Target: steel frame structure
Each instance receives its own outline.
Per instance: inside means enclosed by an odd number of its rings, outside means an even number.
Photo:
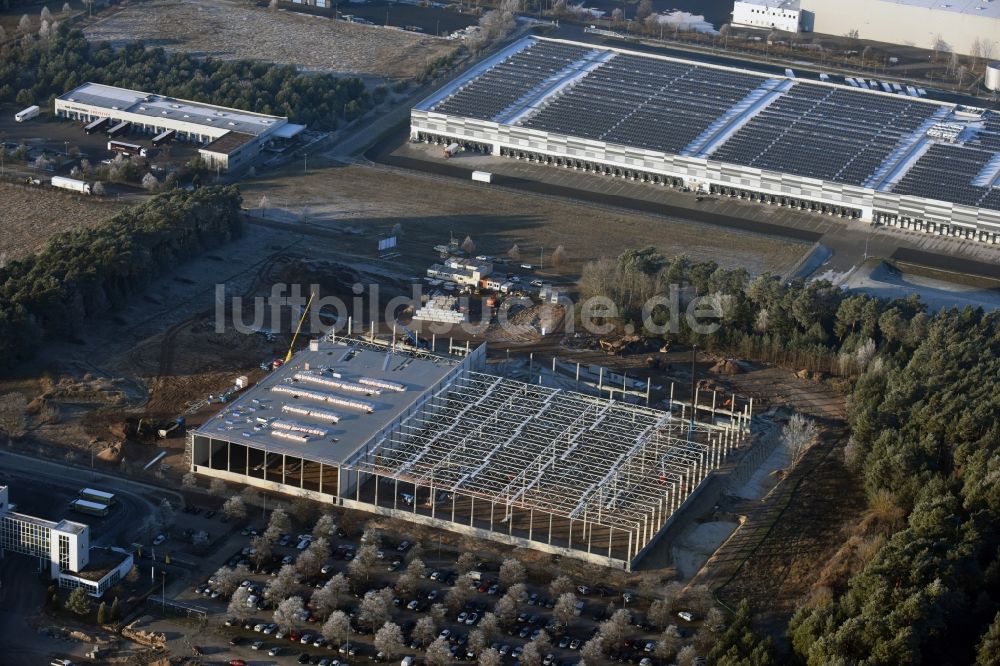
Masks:
[[[656,538],[674,514],[703,481],[749,434],[750,409],[735,413],[713,409],[690,420],[687,406],[678,414],[475,372],[466,372],[438,390],[421,407],[372,444],[368,454],[348,463],[358,473],[375,477],[374,504],[380,505],[378,485],[395,484],[391,506],[403,518],[408,511],[398,509],[399,484],[428,490],[429,515],[434,520],[449,511],[435,505],[450,501],[451,520],[455,521],[455,501],[489,502],[489,532],[497,532],[496,510],[509,536],[515,510],[529,513],[528,541],[552,544],[553,520],[569,521],[569,548],[595,554],[590,542],[596,528],[607,535],[607,557],[628,568]],[[548,536],[534,529],[537,515],[548,516]],[[584,538],[573,544],[573,524],[582,522]],[[612,542],[621,543],[620,557],[612,557]],[[474,507],[469,518],[470,526],[476,519]]]

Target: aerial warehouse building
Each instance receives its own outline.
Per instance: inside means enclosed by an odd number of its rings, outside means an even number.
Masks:
[[[807,29],[824,34],[837,35],[856,34],[862,39],[934,49],[940,42],[947,50],[962,54],[983,57],[1000,52],[1000,2],[995,0],[860,0],[799,0]]]
[[[1000,112],[945,103],[917,96],[865,89],[831,81],[816,81],[702,63],[673,57],[548,38],[525,37],[478,64],[413,107],[411,111],[411,141],[460,146],[466,150],[661,186],[681,187],[768,204],[984,242],[1000,243]]]
[[[56,98],[54,111],[58,117],[84,122],[89,133],[111,125],[113,132],[124,125],[131,134],[150,135],[157,144],[171,139],[202,144],[198,152],[213,169],[225,170],[242,168],[253,162],[267,143],[274,139],[288,139],[298,135],[305,126],[292,124],[284,118],[99,84],[86,83]]]
[[[703,481],[736,449],[745,445],[749,433],[750,407],[744,402],[736,411],[703,407],[692,424],[689,407],[674,402],[668,411],[514,380],[487,371],[484,344],[460,358],[368,339],[342,338],[314,342],[189,434],[188,454],[195,473],[534,549],[628,569],[648,551],[685,504],[703,488]]]

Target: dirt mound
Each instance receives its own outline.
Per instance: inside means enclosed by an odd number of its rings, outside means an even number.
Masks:
[[[737,361],[733,359],[723,359],[710,368],[710,372],[718,374],[730,375],[734,375],[743,373],[742,365]]]

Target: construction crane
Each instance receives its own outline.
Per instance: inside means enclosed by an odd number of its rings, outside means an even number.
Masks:
[[[310,297],[302,313],[302,314],[292,338],[284,363],[287,363],[291,361],[295,344],[302,327],[314,298],[316,292],[312,292]]]

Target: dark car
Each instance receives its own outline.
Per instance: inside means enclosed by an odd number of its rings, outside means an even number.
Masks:
[[[297,660],[299,664],[305,664],[309,663],[310,655],[307,653],[303,653],[299,655],[298,660]]]
[[[242,637],[238,636],[234,636],[230,639],[229,644],[233,646],[237,646],[243,643],[243,641]]]

